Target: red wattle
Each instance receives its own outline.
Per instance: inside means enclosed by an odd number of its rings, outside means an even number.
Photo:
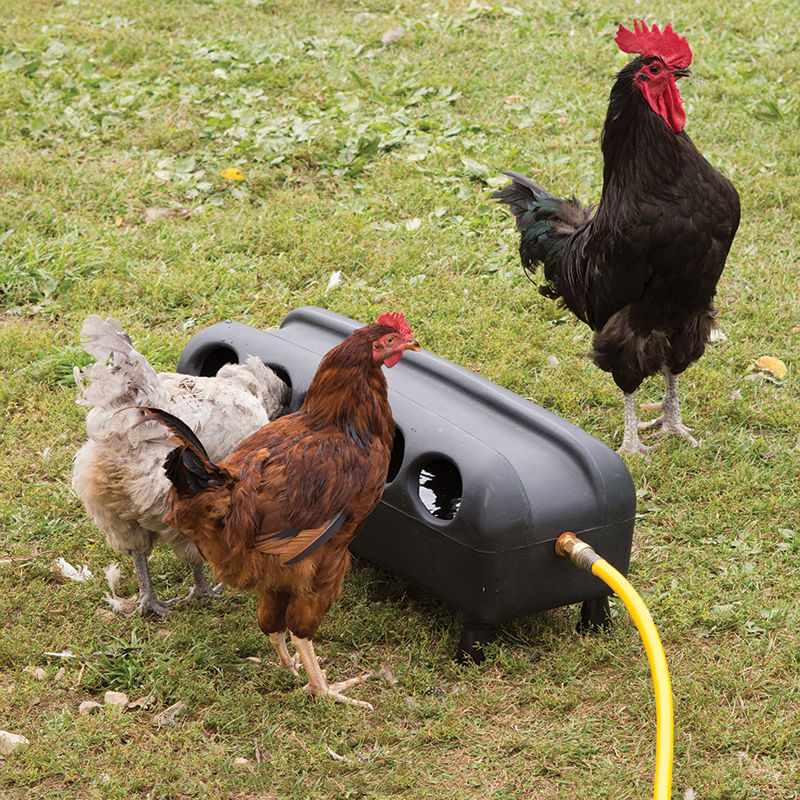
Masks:
[[[648,86],[643,87],[643,94],[653,111],[661,116],[673,132],[677,133],[681,131],[685,125],[686,117],[681,96],[675,81],[671,79],[664,90],[654,97],[648,90]]]

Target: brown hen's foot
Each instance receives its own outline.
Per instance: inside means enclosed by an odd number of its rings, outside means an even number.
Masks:
[[[347,689],[363,682],[372,675],[366,674],[345,681],[329,684],[324,673],[320,667],[311,640],[298,637],[291,633],[291,640],[300,657],[309,679],[308,684],[302,688],[315,696],[331,698],[335,702],[357,706],[371,711],[374,710],[371,704],[348,697],[341,693]]]
[[[298,668],[297,657],[291,657],[286,644],[285,631],[269,633],[269,638],[278,655],[280,667],[290,672],[295,676],[299,676]]]

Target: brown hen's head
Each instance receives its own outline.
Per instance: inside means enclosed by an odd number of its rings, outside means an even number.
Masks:
[[[420,350],[420,346],[414,338],[411,329],[401,312],[381,314],[377,320],[376,332],[380,335],[372,342],[373,359],[389,368],[394,366],[400,359],[404,350]],[[381,326],[382,330],[377,326]]]
[[[629,30],[620,24],[615,40],[623,52],[639,54],[633,79],[634,83],[654,112],[661,116],[673,132],[678,133],[684,128],[686,116],[683,107],[683,102],[675,82],[678,78],[691,76],[689,66],[692,59],[692,52],[685,38],[675,33],[669,23],[661,31],[655,23],[650,30],[644,21],[634,20],[634,31]]]

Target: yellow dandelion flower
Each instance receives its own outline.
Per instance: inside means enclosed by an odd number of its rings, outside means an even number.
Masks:
[[[240,181],[244,179],[244,175],[240,169],[236,167],[229,167],[221,172],[221,176],[225,179],[231,181]]]

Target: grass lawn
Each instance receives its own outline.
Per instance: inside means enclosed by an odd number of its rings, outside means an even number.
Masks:
[[[602,185],[599,137],[613,75],[627,60],[612,42],[619,21],[671,21],[694,49],[694,79],[681,81],[689,133],[703,153],[733,180],[742,197],[742,222],[718,290],[719,322],[725,336],[683,378],[684,416],[703,446],[667,440],[646,460],[628,461],[640,502],[630,577],[650,608],[668,655],[676,709],[674,796],[710,800],[780,800],[800,796],[800,392],[800,246],[800,19],[789,0],[623,3],[532,0],[495,5],[478,0],[312,2],[308,0],[28,0],[0,0],[0,727],[27,737],[31,745],[0,759],[0,795],[4,798],[409,798],[641,798],[650,795],[654,752],[654,708],[648,667],[637,632],[618,601],[611,634],[584,638],[573,634],[577,608],[560,609],[505,625],[481,667],[459,668],[451,659],[461,627],[452,611],[391,575],[357,561],[317,637],[317,649],[332,676],[383,668],[385,676],[352,692],[376,706],[373,713],[313,701],[273,663],[273,651],[255,623],[255,597],[228,593],[215,607],[182,606],[163,622],[113,616],[103,605],[103,569],[119,560],[125,594],[136,591],[132,562],[112,552],[70,488],[72,458],[85,437],[85,408],[76,405],[71,366],[87,364],[78,333],[88,313],[116,317],[157,369],[172,369],[191,334],[226,317],[268,329],[299,305],[319,305],[367,322],[384,310],[403,310],[423,346],[535,401],[617,448],[621,439],[621,398],[612,381],[587,360],[590,331],[540,295],[519,268],[513,223],[489,198],[502,168],[522,170],[556,193],[596,202]],[[157,589],[167,598],[189,589],[189,574],[167,549],[157,548],[151,560]],[[149,700],[144,707],[79,715],[78,705],[111,689]],[[90,566],[94,581],[62,581],[51,568],[58,557]],[[790,371],[780,384],[750,370],[755,358],[780,357]],[[642,400],[659,399],[663,382],[653,379],[643,385]],[[182,703],[173,725],[154,724],[155,716]],[[333,271],[342,270],[340,285],[327,289]],[[234,167],[243,180],[222,177]]]

